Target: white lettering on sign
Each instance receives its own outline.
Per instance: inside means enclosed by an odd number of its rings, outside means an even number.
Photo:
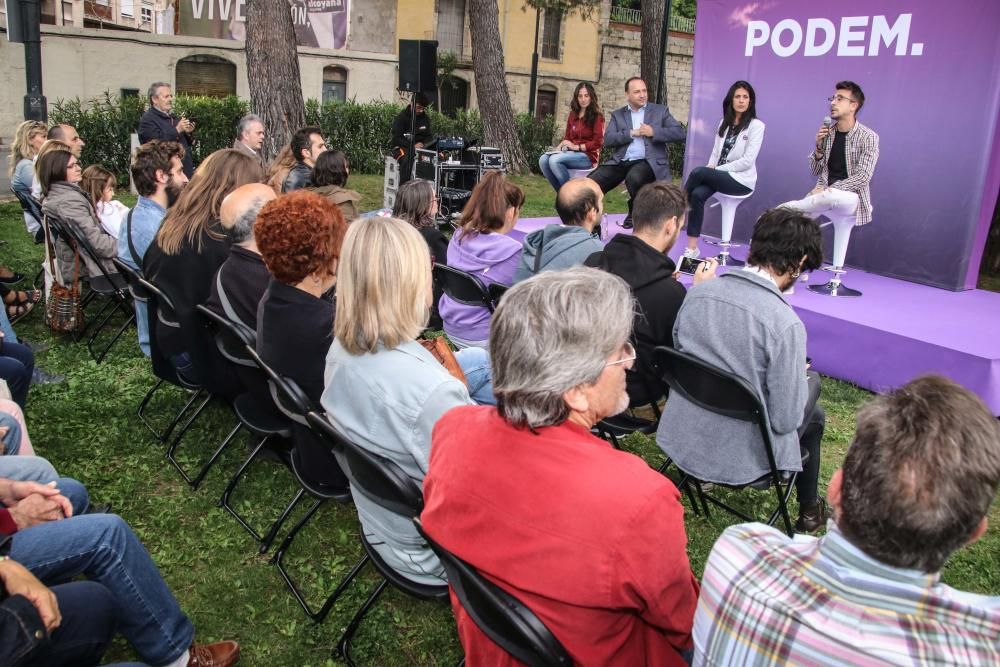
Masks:
[[[848,57],[878,56],[881,47],[893,48],[896,56],[922,56],[924,43],[917,42],[909,43],[912,14],[899,14],[891,26],[885,15],[841,17],[839,27],[831,20],[824,18],[809,18],[804,29],[796,19],[782,19],[772,28],[766,20],[748,20],[744,56],[751,57],[757,48],[769,45],[775,55],[785,58],[795,55],[801,50],[803,55],[809,57],[821,56],[830,52],[836,43],[836,56]]]

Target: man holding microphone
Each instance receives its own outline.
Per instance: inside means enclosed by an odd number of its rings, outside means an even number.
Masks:
[[[148,91],[150,106],[141,119],[138,130],[140,144],[145,144],[152,140],[170,141],[179,143],[185,148],[182,160],[184,174],[190,179],[194,171],[191,147],[195,125],[193,121],[184,116],[179,117],[172,113],[173,95],[170,83],[156,82],[151,85]]]
[[[856,214],[856,225],[862,225],[872,222],[870,183],[879,155],[879,138],[876,133],[856,120],[857,114],[864,105],[865,97],[859,85],[849,80],[836,83],[834,96],[830,97],[830,114],[817,133],[815,149],[809,157],[810,171],[818,177],[815,188],[802,199],[784,203],[779,206],[800,211],[814,217],[825,214]]]

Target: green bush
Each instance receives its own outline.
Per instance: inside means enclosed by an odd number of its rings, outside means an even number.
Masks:
[[[82,157],[84,164],[101,164],[116,174],[120,182],[128,183],[130,133],[135,132],[145,108],[145,99],[138,97],[121,98],[106,92],[102,97],[83,102],[78,99],[56,101],[50,114],[52,123],[65,123],[75,126],[86,143]],[[306,103],[306,123],[320,127],[330,147],[345,152],[355,173],[381,174],[390,145],[392,121],[402,107],[390,102],[367,102],[320,103],[309,99]],[[196,165],[214,151],[232,146],[239,118],[248,112],[249,103],[234,96],[219,98],[181,95],[176,98],[174,109],[177,114],[185,114],[197,124],[192,152]],[[538,157],[556,141],[554,117],[550,116],[539,122],[529,114],[517,114],[516,124],[528,164],[537,174]],[[482,119],[477,110],[458,110],[454,119],[431,109],[429,114],[435,135],[483,139]],[[681,174],[685,147],[681,144],[670,148],[670,162],[673,174]]]
[[[74,126],[86,143],[80,160],[86,165],[99,164],[113,172],[120,183],[129,183],[130,147],[130,135],[135,132],[146,107],[146,99],[141,97],[119,97],[107,92],[102,96],[83,102],[77,98],[55,102],[50,113],[50,123],[64,123]],[[219,98],[181,95],[175,99],[174,111],[179,115],[185,114],[197,123],[192,152],[196,165],[214,151],[231,146],[235,136],[235,129],[241,116],[247,113],[248,103],[234,96]]]

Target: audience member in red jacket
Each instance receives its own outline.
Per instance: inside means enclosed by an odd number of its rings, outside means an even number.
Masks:
[[[528,606],[556,636],[578,665],[685,665],[691,646],[691,629],[699,588],[688,561],[682,509],[676,487],[637,456],[615,449],[589,432],[601,418],[621,412],[629,405],[624,372],[636,358],[628,339],[634,314],[629,288],[621,278],[593,269],[579,267],[537,275],[511,288],[494,314],[490,336],[494,387],[499,407],[457,407],[446,413],[434,427],[429,469],[424,481],[425,509],[421,516],[425,530],[436,541]],[[518,663],[477,628],[453,594],[452,605],[469,665],[512,665]]]

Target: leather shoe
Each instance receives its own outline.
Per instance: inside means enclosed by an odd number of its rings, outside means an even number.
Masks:
[[[209,644],[192,644],[189,650],[189,656],[188,667],[229,667],[239,662],[240,656],[240,647],[235,641],[222,641]]]
[[[812,533],[820,528],[825,526],[829,515],[828,509],[824,500],[821,499],[813,505],[805,507],[801,507],[798,519],[795,525],[795,531],[802,533]]]

